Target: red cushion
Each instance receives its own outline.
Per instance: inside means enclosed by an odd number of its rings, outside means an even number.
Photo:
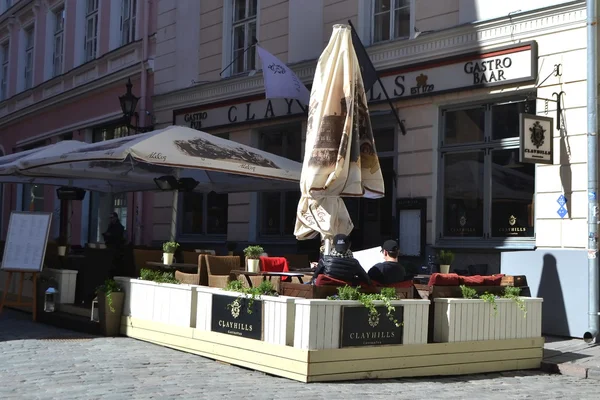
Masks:
[[[270,272],[289,272],[287,260],[283,257],[271,257],[261,256],[260,259],[261,271]]]
[[[484,285],[489,286],[500,286],[504,275],[503,274],[499,274],[497,275],[485,276],[484,279]]]
[[[315,286],[346,286],[344,285],[353,286],[349,283],[345,282],[341,280],[336,279],[324,274],[320,274],[317,278],[315,282]]]
[[[459,282],[461,285],[474,286],[483,286],[485,282],[485,277],[478,275],[474,275],[476,276],[460,276],[459,278]]]
[[[459,286],[459,276],[454,273],[445,274],[435,273],[431,275],[428,286]]]

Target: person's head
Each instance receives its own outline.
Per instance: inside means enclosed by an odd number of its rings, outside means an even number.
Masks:
[[[388,240],[383,243],[381,252],[382,252],[386,261],[397,261],[398,255],[399,253],[398,244],[396,241],[392,240]]]
[[[334,236],[332,245],[336,252],[342,254],[346,253],[350,248],[351,243],[350,239],[347,235],[341,234],[337,234],[339,235]]]
[[[119,215],[115,212],[114,212],[112,213],[111,213],[109,218],[110,224],[115,224],[120,222],[118,216]]]

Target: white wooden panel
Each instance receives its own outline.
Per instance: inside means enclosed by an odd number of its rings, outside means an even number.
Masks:
[[[481,300],[465,299],[435,299],[434,326],[434,342],[458,342],[482,340],[504,340],[541,337],[541,312],[542,298],[522,298],[527,310],[527,315],[525,319],[522,312],[514,301],[510,299],[496,299],[497,313],[495,314],[492,305]]]

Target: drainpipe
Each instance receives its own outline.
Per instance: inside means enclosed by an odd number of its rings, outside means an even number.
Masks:
[[[148,37],[149,31],[150,13],[151,1],[149,0],[144,1],[143,30],[141,71],[140,84],[141,88],[140,97],[140,116],[138,124],[142,126],[146,126],[147,116],[146,112],[147,81],[147,72],[146,65],[148,58],[148,52],[149,41]],[[142,192],[135,193],[136,199],[135,201],[136,205],[133,211],[135,218],[134,220],[135,224],[135,245],[140,245],[143,243],[142,232],[143,204],[144,196]]]
[[[588,182],[588,329],[583,338],[586,343],[592,343],[596,341],[598,335],[599,315],[599,276],[598,269],[599,265],[598,254],[598,202],[597,197],[598,181],[597,160],[598,162],[597,117],[598,96],[597,79],[597,0],[587,0],[586,10],[587,16],[587,101],[588,129],[587,140],[588,148],[587,152]]]

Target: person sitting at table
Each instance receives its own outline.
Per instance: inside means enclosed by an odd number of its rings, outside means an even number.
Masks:
[[[376,282],[383,285],[387,285],[401,282],[406,279],[406,274],[404,269],[398,262],[398,256],[399,252],[398,243],[393,240],[386,240],[381,247],[381,251],[385,260],[375,265],[369,269],[368,274],[371,279]]]
[[[363,269],[358,260],[354,258],[350,248],[351,243],[349,237],[343,234],[338,234],[333,239],[333,247],[329,255],[322,255],[318,263],[317,268],[309,284],[313,284],[317,281],[318,276],[322,274],[334,279],[345,282],[351,285],[358,285],[362,283],[371,284],[371,280],[365,270]]]
[[[103,233],[103,237],[105,242],[107,246],[116,246],[120,245],[124,243],[124,228],[120,221],[116,212],[113,212],[110,216],[109,220],[109,224],[107,230]]]

